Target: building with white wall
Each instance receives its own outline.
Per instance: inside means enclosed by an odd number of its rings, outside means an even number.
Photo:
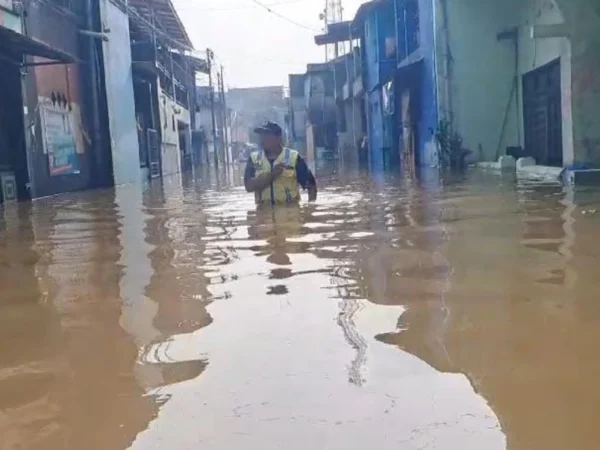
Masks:
[[[505,154],[509,148],[520,147],[523,154],[533,157],[538,164],[560,166],[575,164],[595,165],[600,162],[600,61],[600,7],[594,5],[594,0],[506,0],[501,4],[487,0],[462,0],[458,1],[436,0],[436,62],[438,106],[442,116],[448,118],[464,139],[464,145],[478,160],[491,161]]]
[[[244,143],[253,141],[254,137],[250,132],[257,126],[266,121],[272,121],[278,123],[283,129],[285,124],[285,117],[287,113],[287,104],[283,86],[261,86],[263,87],[239,88],[233,88],[229,89],[226,95],[227,101],[227,107],[232,110],[231,136],[233,142],[237,142]]]

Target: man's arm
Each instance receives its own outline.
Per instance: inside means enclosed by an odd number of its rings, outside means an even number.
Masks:
[[[249,158],[246,165],[244,176],[244,185],[247,192],[258,192],[262,191],[270,185],[283,171],[283,167],[275,166],[271,172],[269,173],[256,176],[254,165],[251,158]]]
[[[310,202],[315,201],[317,197],[317,186],[316,181],[314,176],[308,167],[305,161],[299,155],[296,164],[296,174],[298,182],[304,190],[307,190]]]

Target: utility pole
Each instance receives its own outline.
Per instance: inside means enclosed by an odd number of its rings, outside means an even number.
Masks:
[[[207,49],[207,59],[209,75],[209,85],[210,105],[211,109],[212,131],[213,140],[214,158],[215,167],[218,168],[219,162],[217,147],[217,133],[215,113],[215,99],[213,83],[212,74],[212,69],[213,65],[212,62],[213,54],[211,49]]]
[[[222,161],[225,163],[226,159],[225,153],[226,149],[225,145],[224,124],[222,96],[221,88],[222,90],[221,76],[220,71],[216,68],[217,82],[217,98],[219,106],[217,118],[219,131],[220,141],[220,150],[222,154]]]
[[[224,73],[224,69],[222,65],[221,66],[220,78],[221,84],[221,103],[223,111],[223,120],[224,124],[223,129],[223,134],[225,146],[225,159],[227,164],[231,163],[230,162],[229,157],[229,138],[228,133],[229,119],[229,115],[227,107],[225,91]]]

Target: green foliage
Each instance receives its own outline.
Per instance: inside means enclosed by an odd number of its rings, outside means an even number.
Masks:
[[[463,139],[461,135],[453,129],[452,124],[446,120],[441,120],[438,125],[438,129],[435,133],[435,137],[438,144],[440,160],[440,163],[443,168],[455,170],[462,170],[466,168],[466,159],[472,152],[463,148]]]

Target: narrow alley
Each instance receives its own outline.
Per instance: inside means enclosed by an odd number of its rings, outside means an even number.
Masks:
[[[0,433],[0,450],[597,450],[600,419],[600,302],[600,9],[596,0],[0,0]]]

